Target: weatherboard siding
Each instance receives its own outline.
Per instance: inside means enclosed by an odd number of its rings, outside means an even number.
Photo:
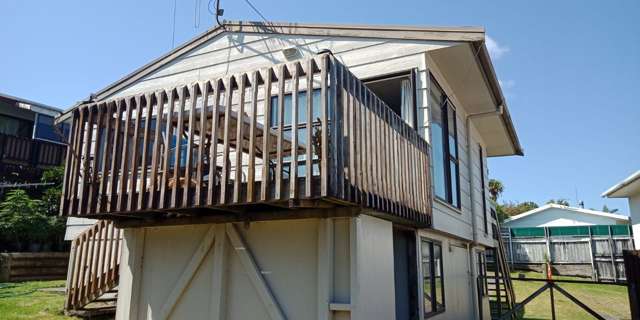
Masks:
[[[439,200],[434,201],[433,216],[434,229],[446,232],[458,237],[470,240],[474,239],[473,220],[475,218],[476,238],[482,245],[493,246],[493,242],[490,225],[493,221],[489,212],[487,212],[489,227],[488,233],[484,235],[484,224],[482,198],[483,194],[482,190],[478,145],[486,145],[471,122],[467,129],[467,113],[464,106],[456,97],[456,93],[452,90],[446,79],[439,70],[438,66],[427,54],[427,65],[429,70],[435,77],[439,84],[447,94],[456,108],[456,118],[458,141],[460,200],[460,208],[454,208]],[[485,171],[485,185],[489,182],[486,154],[483,158]],[[483,195],[487,200],[487,209],[489,201],[488,192]],[[467,135],[470,134],[470,150],[468,144]],[[471,151],[471,159],[468,158]],[[435,163],[431,160],[431,166]],[[469,171],[471,165],[471,176]],[[427,105],[427,109],[432,107]]]
[[[285,48],[296,47],[305,58],[312,56],[323,50],[328,49],[359,78],[406,70],[422,64],[422,54],[427,51],[445,47],[452,44],[443,42],[404,40],[392,40],[338,37],[277,35],[273,34],[266,35],[227,33],[213,38],[201,45],[109,97],[109,98],[127,96],[146,91],[215,78],[240,72],[286,62],[281,50]]]

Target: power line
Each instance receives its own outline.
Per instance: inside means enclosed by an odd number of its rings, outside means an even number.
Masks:
[[[201,0],[195,0],[194,11],[194,28],[197,29],[200,27],[200,14]]]
[[[173,13],[173,17],[172,36],[172,42],[171,47],[173,50],[175,43],[175,38],[176,20],[176,12],[177,0],[174,0]]]
[[[255,12],[265,21],[263,22],[268,22],[266,17],[249,1],[251,0],[244,0],[253,10]]]

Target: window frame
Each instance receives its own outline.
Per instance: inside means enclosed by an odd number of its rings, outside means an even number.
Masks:
[[[417,80],[418,68],[412,68],[404,70],[379,75],[366,78],[360,80],[365,86],[370,83],[387,80],[391,80],[397,78],[408,77],[410,82],[411,88],[411,99],[412,117],[407,123],[406,119],[405,122],[413,129],[417,131],[419,130],[418,125],[418,111],[417,100],[417,87],[418,85]],[[403,115],[396,113],[400,118],[404,120]],[[389,105],[389,108],[393,110]]]
[[[480,178],[481,182],[482,204],[483,212],[484,232],[485,236],[488,235],[488,219],[487,210],[486,191],[486,187],[484,159],[484,150],[481,144],[478,144],[479,150],[479,156]]]
[[[426,319],[445,312],[446,310],[445,287],[443,261],[443,246],[441,241],[440,241],[425,237],[420,237],[420,258],[422,290],[421,295],[421,303],[423,318]],[[428,243],[429,257],[429,277],[431,293],[431,307],[436,310],[427,311],[425,308],[425,298],[424,294],[425,292],[424,283],[426,279],[423,266],[424,262],[423,260],[424,256],[422,251],[424,243]],[[436,282],[438,281],[435,275],[436,265],[434,253],[434,246],[436,245],[440,247],[439,263],[440,277],[439,276],[440,285],[441,309],[438,309],[437,298],[438,296]]]
[[[444,90],[439,84],[434,75],[430,72],[431,85],[437,86],[442,95],[441,99],[442,103],[438,107],[441,113],[441,120],[442,140],[444,175],[445,199],[434,192],[435,197],[440,200],[457,209],[461,209],[460,188],[460,169],[459,148],[457,126],[457,112],[455,106]],[[452,147],[450,144],[449,134],[450,128],[449,124],[450,120],[449,109],[454,117],[452,118],[455,147],[455,157],[451,155]],[[451,175],[451,162],[453,161],[455,165],[455,178]],[[455,179],[455,191],[453,187],[454,178]],[[456,203],[454,203],[454,191],[455,195]]]

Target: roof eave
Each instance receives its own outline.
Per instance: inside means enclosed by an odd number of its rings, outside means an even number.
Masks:
[[[500,85],[487,48],[483,37],[482,41],[475,41],[474,44],[475,49],[478,50],[478,61],[485,75],[496,104],[496,108],[499,109],[502,105],[501,119],[505,127],[512,145],[513,154],[497,155],[498,156],[516,155],[520,156],[524,156],[524,152],[520,142],[514,125],[503,93]]]

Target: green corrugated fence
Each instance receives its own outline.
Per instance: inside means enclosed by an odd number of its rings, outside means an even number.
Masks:
[[[573,226],[551,227],[547,227],[550,236],[589,236],[589,229],[591,229],[591,234],[594,236],[608,236],[610,231],[613,236],[631,236],[631,227],[628,225],[595,225],[593,226]],[[534,237],[545,237],[545,227],[528,227],[526,228],[510,228],[511,236],[515,238]]]

